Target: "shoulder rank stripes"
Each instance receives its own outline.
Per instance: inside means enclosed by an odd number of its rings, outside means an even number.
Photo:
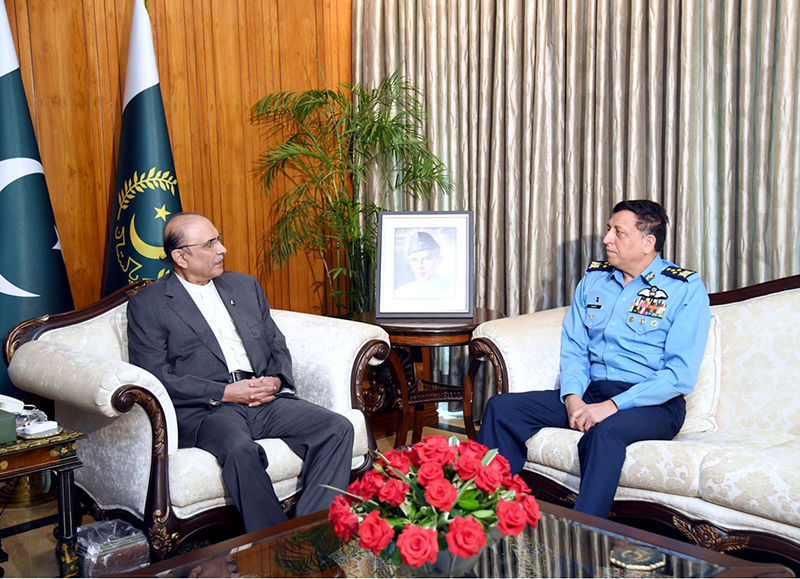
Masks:
[[[602,271],[612,271],[616,268],[606,261],[602,262],[598,261],[592,261],[587,268],[586,272]]]
[[[689,281],[689,277],[695,274],[696,272],[691,270],[675,267],[670,266],[663,269],[661,273],[666,276],[672,278],[681,280],[685,282]]]

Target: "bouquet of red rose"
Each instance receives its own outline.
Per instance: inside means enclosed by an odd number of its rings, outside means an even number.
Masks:
[[[459,442],[456,437],[430,436],[409,449],[377,453],[378,458],[372,470],[350,485],[343,496],[337,496],[329,510],[329,521],[337,535],[348,541],[357,535],[360,546],[394,563],[418,567],[428,562],[434,564],[440,551],[448,551],[455,556],[469,559],[478,554],[497,534],[517,536],[529,524],[535,527],[540,518],[539,508],[528,487],[518,474],[511,477],[509,463],[496,449],[492,450],[474,441]]]

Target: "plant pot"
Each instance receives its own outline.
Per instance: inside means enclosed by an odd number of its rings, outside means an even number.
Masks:
[[[402,565],[412,576],[419,577],[462,577],[471,572],[476,565],[483,550],[483,547],[479,553],[468,559],[453,554],[448,550],[440,551],[437,555],[436,563],[432,564],[428,561],[419,567],[415,567],[408,565]]]

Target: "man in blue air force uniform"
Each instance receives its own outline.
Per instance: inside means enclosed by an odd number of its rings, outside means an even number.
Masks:
[[[663,207],[651,201],[633,200],[616,204],[604,240],[608,262],[592,262],[578,286],[562,329],[560,390],[505,394],[489,399],[478,441],[492,448],[498,448],[511,464],[512,472],[520,472],[526,460],[525,442],[543,427],[571,428],[584,433],[578,444],[581,482],[575,510],[605,518],[609,515],[628,445],[641,440],[670,440],[679,432],[685,417],[684,395],[693,391],[705,349],[710,322],[709,298],[705,286],[695,272],[677,267],[659,256],[666,237],[667,217]]]

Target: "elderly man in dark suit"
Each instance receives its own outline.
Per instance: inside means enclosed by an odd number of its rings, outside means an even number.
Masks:
[[[282,333],[271,318],[269,304],[257,280],[248,275],[224,271],[223,260],[226,249],[214,224],[198,213],[180,213],[168,221],[164,234],[164,251],[175,272],[149,285],[130,300],[128,307],[128,331],[130,362],[151,372],[164,384],[176,407],[180,448],[199,447],[215,455],[222,469],[223,480],[242,517],[247,533],[286,520],[266,471],[268,460],[264,449],[254,441],[263,438],[280,438],[304,461],[302,477],[303,492],[297,506],[297,516],[327,508],[335,495],[321,484],[344,488],[348,484],[354,435],[352,425],[345,417],[296,397],[291,358]]]

